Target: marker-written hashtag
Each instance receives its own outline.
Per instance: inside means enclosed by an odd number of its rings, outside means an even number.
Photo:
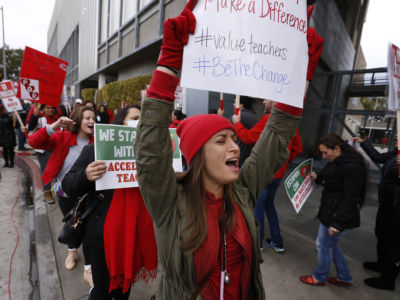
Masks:
[[[206,68],[211,68],[212,66],[209,59],[208,61],[205,56],[204,54],[203,56],[203,60],[199,55],[199,59],[198,60],[193,62],[193,69],[198,69],[199,72],[203,71],[203,75],[205,75]]]
[[[206,28],[206,32],[204,35],[204,29],[202,28],[200,36],[196,36],[195,39],[195,43],[200,43],[200,46],[203,47],[203,46],[208,47],[208,41],[212,40],[212,36],[208,34],[208,27]]]

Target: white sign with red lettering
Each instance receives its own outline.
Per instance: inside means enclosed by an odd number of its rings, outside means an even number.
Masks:
[[[388,77],[389,85],[388,104],[388,108],[393,111],[400,109],[400,49],[395,45],[389,42],[388,57]]]
[[[4,81],[0,83],[0,98],[6,98],[15,96],[16,94],[13,88],[13,85],[11,81]]]
[[[22,106],[19,99],[15,96],[11,96],[13,97],[4,98],[0,99],[2,100],[3,105],[7,112],[12,112],[16,111],[23,110]]]
[[[194,34],[189,36],[189,41],[184,50],[181,83],[182,87],[192,88],[226,93],[243,95],[265,99],[265,98],[303,108],[303,104],[308,58],[306,1],[283,0],[279,1],[253,0],[246,1],[238,0],[199,0],[193,11],[196,18],[196,28]]]

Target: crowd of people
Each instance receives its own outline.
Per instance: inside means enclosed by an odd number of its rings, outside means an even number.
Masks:
[[[190,0],[180,16],[167,20],[164,26],[164,37],[158,62],[142,106],[128,104],[114,115],[105,102],[97,108],[95,101],[76,99],[72,113],[68,116],[63,109],[43,104],[33,104],[26,117],[26,126],[19,129],[23,136],[28,135],[28,143],[34,149],[39,162],[46,202],[50,205],[57,202],[64,217],[68,214],[80,198],[86,195],[91,213],[85,221],[85,230],[77,241],[68,244],[65,268],[69,270],[75,268],[78,258],[77,249],[82,245],[84,260],[83,276],[90,286],[89,299],[128,299],[132,288],[138,279],[150,280],[156,277],[159,263],[163,270],[157,294],[157,299],[248,299],[266,299],[260,268],[264,244],[280,255],[285,252],[274,200],[276,192],[290,162],[302,153],[302,142],[298,129],[301,119],[302,109],[267,99],[263,101],[265,115],[259,120],[251,110],[251,99],[242,96],[239,113],[228,120],[221,109],[215,114],[199,115],[188,117],[179,109],[174,109],[174,93],[179,81],[178,74],[182,65],[183,48],[197,23],[192,11],[196,1]],[[351,230],[360,226],[360,210],[365,198],[368,168],[362,155],[336,134],[329,134],[317,143],[316,152],[329,162],[319,173],[311,172],[309,176],[323,189],[318,216],[320,223],[316,240],[317,250],[317,266],[312,274],[301,276],[300,281],[308,285],[323,286],[327,282],[335,285],[349,287],[354,284],[343,254],[337,243]],[[379,207],[376,221],[377,251],[377,262],[365,262],[363,267],[380,273],[379,277],[366,279],[364,284],[377,289],[394,290],[400,267],[400,196],[398,167],[400,158],[395,151],[379,155],[370,142],[355,138],[372,160],[383,165],[382,178],[379,188]],[[94,124],[99,123],[129,126],[139,119],[134,147],[139,187],[96,191],[95,182],[107,172],[106,163],[95,160],[93,140]],[[12,118],[0,104],[0,145],[3,149],[4,167],[13,167],[17,137]],[[323,49],[323,39],[310,27],[307,34],[309,61],[307,69],[307,81],[311,81]],[[169,128],[176,128],[185,165],[184,172],[176,173],[172,166],[172,148]],[[332,261],[336,267],[337,277],[328,277]],[[271,236],[265,237],[264,222],[266,214]],[[25,142],[18,134],[19,150],[25,150]]]

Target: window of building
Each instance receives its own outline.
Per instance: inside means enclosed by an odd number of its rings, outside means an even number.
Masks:
[[[123,17],[122,21],[123,23],[124,24],[134,16],[137,12],[137,1],[135,0],[123,0],[123,7],[122,11]]]
[[[140,0],[140,9],[144,8],[146,5],[152,2],[152,0]]]
[[[116,1],[114,0],[115,1],[110,1],[110,12],[109,16],[110,16],[109,35],[110,36],[119,29],[120,25],[120,7],[121,1],[117,0]]]
[[[100,43],[102,43],[106,41],[107,35],[108,15],[108,0],[102,0],[101,3],[101,7],[100,34]]]

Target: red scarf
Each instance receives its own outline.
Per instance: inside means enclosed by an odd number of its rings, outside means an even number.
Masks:
[[[154,233],[153,223],[151,218],[143,201],[139,188],[126,188],[122,189],[115,189],[110,207],[107,214],[104,226],[104,246],[106,261],[110,277],[110,281],[109,292],[122,287],[123,293],[127,292],[130,286],[134,284],[137,280],[142,279],[146,282],[156,277],[157,273],[157,248]]]
[[[252,264],[252,240],[245,220],[238,206],[235,202],[236,223],[233,232],[226,234],[227,246],[227,271],[230,273],[231,281],[230,285],[225,285],[224,294],[224,299],[239,299],[243,300],[247,299],[248,291],[252,274],[251,272]],[[203,243],[194,253],[194,264],[196,272],[197,285],[212,271],[211,275],[201,290],[201,296],[206,300],[219,299],[220,279],[220,274],[221,270],[218,252],[220,237],[218,221],[222,208],[223,198],[216,199],[213,194],[207,192],[206,201],[206,207],[208,230],[208,234],[206,239]]]

